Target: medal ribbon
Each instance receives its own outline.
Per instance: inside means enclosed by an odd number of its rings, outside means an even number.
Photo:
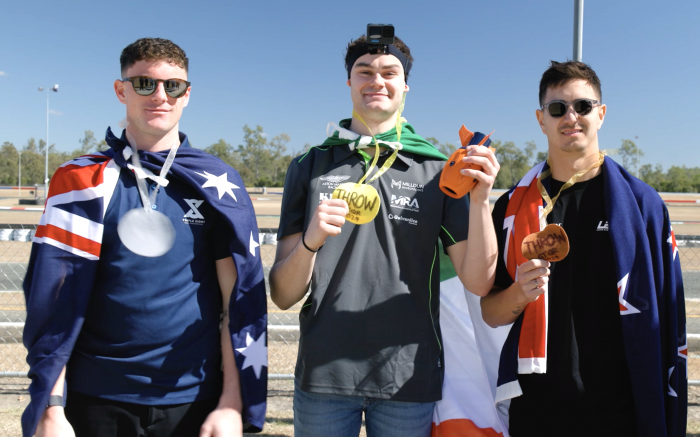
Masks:
[[[158,191],[161,186],[162,181],[168,181],[165,179],[180,146],[180,144],[178,140],[171,149],[161,170],[156,187],[149,196],[148,189],[144,180],[146,174],[141,165],[135,140],[128,132],[126,134],[132,149],[132,162],[135,169],[137,185],[143,205],[145,211],[150,213],[153,209],[153,205],[155,202]]]
[[[353,117],[358,119],[368,130],[372,136],[375,144],[375,154],[370,167],[362,178],[357,182],[361,185],[374,169],[377,163],[380,152],[379,147],[380,142],[388,145],[395,150],[390,157],[386,160],[384,164],[371,179],[366,182],[370,184],[376,180],[388,170],[394,162],[398,154],[398,152],[402,147],[400,141],[402,125],[401,122],[401,114],[403,111],[405,104],[405,92],[403,95],[401,104],[397,113],[395,128],[397,133],[397,142],[392,142],[378,141],[367,124],[360,115],[353,108]]]
[[[543,172],[537,180],[537,185],[542,197],[546,201],[546,206],[544,207],[540,216],[540,228],[542,229],[546,224],[546,218],[552,210],[555,203],[558,199],[561,193],[572,186],[584,175],[590,171],[602,165],[604,161],[605,153],[598,151],[599,159],[589,167],[576,173],[564,184],[555,197],[552,200],[541,182],[541,180],[551,175],[551,164],[549,156],[547,159],[547,163],[550,167],[545,171]]]

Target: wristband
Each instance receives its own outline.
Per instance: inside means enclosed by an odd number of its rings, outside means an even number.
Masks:
[[[58,406],[62,407],[64,406],[63,397],[64,396],[58,395],[50,395],[48,399],[47,405],[47,409],[49,407]]]
[[[314,250],[307,246],[304,240],[305,238],[305,230],[304,233],[302,235],[302,243],[307,250],[313,253],[317,253],[323,246],[322,244],[318,249]]]

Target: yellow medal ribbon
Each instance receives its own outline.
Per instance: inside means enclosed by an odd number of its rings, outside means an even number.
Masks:
[[[346,217],[347,220],[358,225],[367,223],[371,221],[375,218],[379,211],[381,204],[380,198],[376,189],[370,185],[388,170],[394,162],[398,154],[400,147],[395,147],[393,152],[373,177],[363,184],[367,178],[372,172],[376,166],[380,152],[379,143],[367,124],[357,112],[353,109],[353,117],[359,120],[368,130],[372,136],[375,146],[375,154],[369,168],[361,179],[356,183],[349,182],[339,185],[334,191],[332,195],[332,199],[344,199],[348,204],[349,208],[349,212]],[[405,103],[405,93],[397,114],[396,126],[397,142],[400,142],[401,130],[402,129],[401,118]]]
[[[589,167],[576,173],[564,184],[555,197],[551,199],[541,182],[541,181],[552,174],[550,158],[547,158],[547,163],[551,167],[541,174],[537,181],[538,188],[543,198],[547,204],[544,208],[540,217],[541,228],[543,228],[542,223],[546,224],[546,218],[552,210],[555,203],[563,191],[574,185],[583,175],[596,168],[602,166],[605,157],[605,153],[598,151],[599,159]]]

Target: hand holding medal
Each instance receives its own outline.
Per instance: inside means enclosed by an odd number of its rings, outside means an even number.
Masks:
[[[135,141],[127,131],[126,135],[132,147],[132,165],[135,175],[140,196],[143,204],[143,208],[135,208],[123,215],[118,224],[117,231],[121,241],[129,250],[138,255],[146,257],[154,257],[161,256],[169,251],[173,246],[176,234],[175,230],[169,218],[162,213],[157,211],[155,201],[161,182],[159,182],[149,197],[147,186],[144,180],[145,175],[140,162]],[[173,162],[179,146],[179,142],[172,147],[160,173],[160,181],[164,180]]]
[[[535,259],[541,259],[553,262],[561,261],[568,255],[569,249],[569,242],[568,237],[564,229],[560,226],[556,224],[546,224],[547,217],[552,210],[556,201],[564,190],[572,186],[584,175],[590,171],[602,165],[604,161],[604,154],[599,152],[598,160],[593,164],[587,168],[574,174],[562,187],[555,197],[552,200],[540,181],[551,175],[551,167],[540,175],[537,181],[538,188],[546,204],[546,206],[541,210],[540,219],[540,232],[530,234],[524,238],[521,246],[521,250],[525,258],[530,260]]]

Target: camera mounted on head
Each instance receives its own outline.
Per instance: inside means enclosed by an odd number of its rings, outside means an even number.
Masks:
[[[348,80],[351,76],[351,70],[356,61],[362,56],[368,54],[387,54],[395,56],[401,63],[404,69],[405,78],[407,79],[413,62],[398,48],[395,45],[395,39],[394,26],[390,24],[368,24],[365,42],[361,44],[357,44],[351,43],[346,54],[346,60],[345,67],[347,72]]]
[[[366,39],[370,54],[389,54],[389,45],[394,43],[395,30],[393,24],[368,24],[367,27]]]

